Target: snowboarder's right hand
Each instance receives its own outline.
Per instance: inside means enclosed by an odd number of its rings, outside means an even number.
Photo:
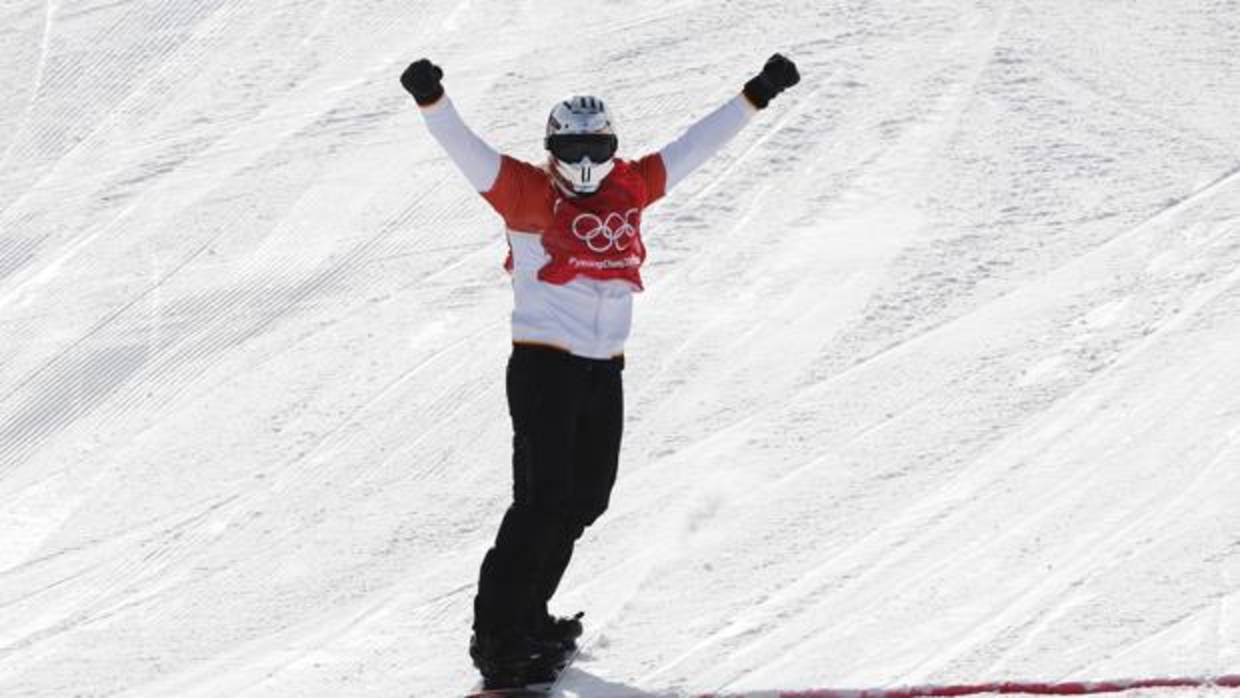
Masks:
[[[440,99],[445,92],[441,82],[443,75],[443,70],[425,57],[410,64],[401,76],[401,83],[405,90],[411,94],[419,106],[430,106]]]

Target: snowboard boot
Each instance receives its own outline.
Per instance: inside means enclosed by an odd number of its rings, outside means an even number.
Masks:
[[[580,612],[571,617],[556,617],[546,614],[534,621],[532,632],[533,637],[539,641],[559,646],[563,654],[567,655],[576,649],[576,642],[583,632],[583,625],[581,620],[585,613]]]
[[[506,688],[522,687],[526,684],[525,677],[534,658],[531,644],[527,636],[514,634],[475,632],[471,638],[469,652],[474,665],[483,676],[483,687],[488,690]]]
[[[489,690],[523,687],[531,683],[539,682],[549,671],[556,671],[562,666],[564,655],[560,645],[540,640],[526,634],[514,633],[495,633],[475,632],[470,641],[470,656],[483,678],[483,688]]]
[[[526,678],[527,685],[546,685],[554,683],[574,655],[576,648],[575,640],[581,633],[579,620],[571,619],[576,624],[576,630],[570,625],[565,625],[570,619],[558,619],[559,625],[541,625],[543,634],[534,636],[534,641],[541,650],[538,657],[532,661],[527,669]]]

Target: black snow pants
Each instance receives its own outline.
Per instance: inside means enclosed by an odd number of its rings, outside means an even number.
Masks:
[[[570,560],[576,540],[606,510],[616,477],[623,422],[622,357],[604,360],[587,359],[544,346],[515,345],[507,367],[507,395],[513,427],[513,501],[503,517],[495,543],[483,559],[475,604],[474,630],[479,633],[524,633],[536,619],[547,613],[547,603],[557,588]]]

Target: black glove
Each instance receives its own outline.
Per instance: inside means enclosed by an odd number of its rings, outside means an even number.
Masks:
[[[405,90],[409,92],[420,106],[428,106],[435,103],[445,92],[441,83],[443,75],[443,70],[425,58],[421,58],[408,66],[401,76],[401,83]]]
[[[761,72],[745,84],[743,92],[752,104],[759,109],[765,108],[773,98],[787,88],[797,84],[800,79],[796,66],[791,60],[776,52],[767,60]]]

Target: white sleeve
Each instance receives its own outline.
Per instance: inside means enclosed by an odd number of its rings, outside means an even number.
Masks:
[[[500,171],[501,157],[498,152],[473,132],[463,121],[448,97],[445,95],[431,106],[420,108],[428,129],[478,192],[486,192],[492,188]]]
[[[716,153],[742,129],[757,111],[742,94],[733,98],[688,128],[682,135],[662,149],[660,153],[667,175],[666,190],[670,190],[690,173]]]

